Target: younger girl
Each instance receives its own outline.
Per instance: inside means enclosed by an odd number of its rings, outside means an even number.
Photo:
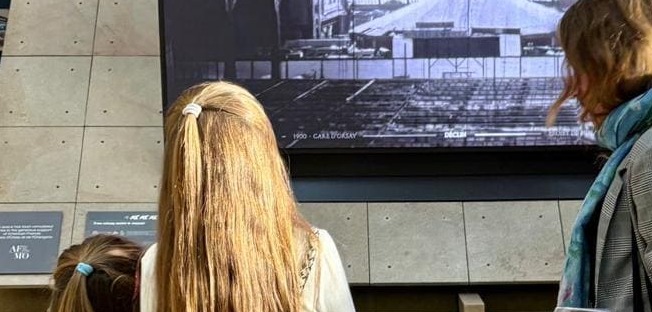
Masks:
[[[53,276],[54,284],[52,291],[52,297],[49,312],[129,312],[138,311],[138,288],[136,274],[142,249],[139,245],[123,238],[115,236],[98,235],[85,239],[82,244],[74,245],[64,251],[60,256]]]

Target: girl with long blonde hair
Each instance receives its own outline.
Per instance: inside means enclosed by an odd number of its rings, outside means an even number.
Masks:
[[[185,91],[167,111],[165,119],[165,147],[164,169],[159,208],[159,242],[147,251],[142,261],[141,311],[190,312],[280,312],[319,311],[347,312],[354,310],[348,286],[336,247],[327,232],[312,228],[297,211],[297,205],[290,187],[290,181],[278,149],[272,126],[262,107],[252,95],[241,87],[224,82],[198,84]]]
[[[581,106],[581,120],[595,124],[597,142],[612,153],[586,196],[572,230],[558,298],[558,307],[599,308],[611,311],[651,311],[652,235],[652,135],[652,123],[652,6],[649,0],[578,0],[564,15],[559,26],[559,39],[566,56],[568,71],[564,90],[552,108],[548,119],[551,124],[562,103],[571,98],[576,98]]]

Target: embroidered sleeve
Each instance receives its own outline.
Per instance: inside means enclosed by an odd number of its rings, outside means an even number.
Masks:
[[[305,259],[304,259],[302,267],[300,271],[300,290],[302,291],[304,289],[311,271],[314,265],[317,254],[317,249],[314,243],[311,239],[307,239],[305,244],[306,252]],[[313,230],[314,234],[318,237],[320,233],[316,230]]]

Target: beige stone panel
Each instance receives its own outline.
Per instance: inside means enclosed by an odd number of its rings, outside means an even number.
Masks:
[[[7,126],[82,126],[84,122],[91,62],[91,57],[3,57],[0,63],[0,125]]]
[[[469,267],[470,283],[501,283],[524,282],[542,283],[557,282],[560,276],[564,257],[561,224],[556,201],[542,201],[538,202],[478,202],[464,203],[464,208]]]
[[[160,57],[94,57],[86,124],[93,126],[162,126],[162,91],[160,61]]]
[[[94,55],[126,55],[130,56],[141,55],[160,55],[158,11],[158,0],[100,0],[96,34]]]
[[[369,278],[368,235],[367,230],[367,203],[301,203],[300,208],[301,212],[310,223],[317,227],[328,231],[335,242],[343,264],[347,277],[348,282],[352,284],[369,284]]]
[[[163,127],[90,127],[85,129],[84,146],[79,183],[78,202],[157,202],[158,198],[163,156]]]
[[[468,277],[464,230],[462,203],[369,203],[369,227],[370,279],[372,284],[468,284]]]
[[[560,213],[563,232],[564,250],[566,250],[570,241],[571,230],[582,204],[582,201],[560,201],[559,204]]]
[[[97,11],[98,0],[12,0],[3,56],[12,55],[39,55],[43,56],[52,55],[92,55],[93,40]]]
[[[126,203],[80,203],[76,206],[74,229],[72,237],[73,243],[79,243],[83,241],[85,237],[86,220],[88,212],[92,212],[96,211],[103,212],[123,211],[154,212],[158,211],[158,205],[153,203],[138,203],[134,204]]]
[[[65,204],[41,203],[39,204],[0,204],[0,211],[15,211],[19,212],[32,211],[59,211],[63,212],[63,216],[61,228],[61,235],[59,249],[60,253],[70,246],[73,228],[73,222],[75,205],[71,203]],[[32,275],[0,275],[0,288],[13,287],[40,287],[49,285],[50,281],[50,275],[37,274],[39,275],[30,274]]]
[[[83,128],[61,127],[39,127],[35,128],[23,127],[14,128],[10,127],[2,127],[0,131],[0,181],[0,202],[74,202],[77,187]]]

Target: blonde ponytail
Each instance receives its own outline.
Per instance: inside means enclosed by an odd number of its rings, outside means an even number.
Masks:
[[[173,278],[184,283],[175,292],[183,290],[191,294],[200,292],[200,287],[205,281],[205,275],[194,265],[196,253],[201,253],[204,248],[204,239],[199,231],[202,221],[201,205],[202,183],[201,140],[198,125],[197,117],[191,113],[182,117],[182,126],[180,130],[181,139],[170,143],[174,146],[172,150],[174,154],[170,175],[181,178],[176,187],[170,190],[174,205],[177,209],[168,212],[174,214],[173,229],[178,240],[184,242],[175,245],[171,260],[179,265],[178,270],[174,270],[178,275]],[[193,311],[192,308],[201,305],[200,299],[196,296],[188,296],[184,306],[172,306],[170,310],[187,311]]]

